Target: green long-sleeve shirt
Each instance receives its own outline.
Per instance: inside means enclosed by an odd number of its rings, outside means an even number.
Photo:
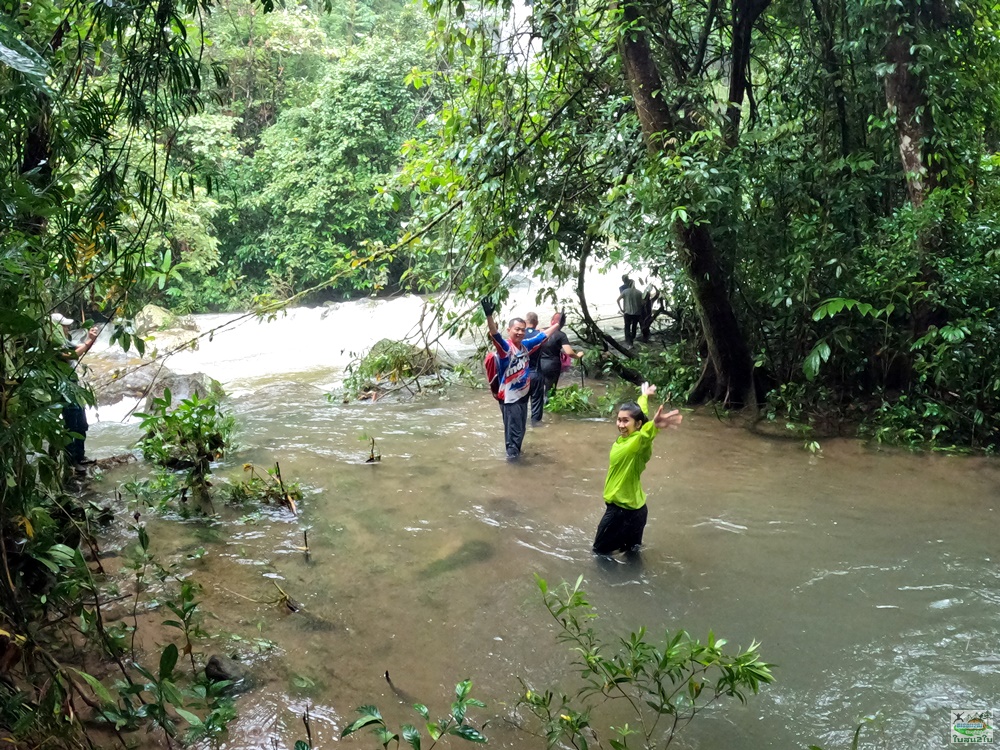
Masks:
[[[641,487],[640,478],[652,454],[652,443],[658,430],[652,421],[648,421],[637,430],[627,437],[619,436],[611,448],[609,466],[604,488],[603,497],[606,503],[613,503],[623,508],[634,509],[641,508],[646,502],[646,496]],[[644,412],[648,414],[648,396],[642,395],[637,402]]]

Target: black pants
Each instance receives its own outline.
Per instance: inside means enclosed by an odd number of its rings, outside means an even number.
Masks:
[[[531,418],[533,423],[541,422],[543,415],[543,408],[548,395],[557,385],[561,372],[561,362],[555,368],[539,369],[532,372],[530,397],[531,401]]]
[[[624,508],[608,502],[605,513],[600,522],[596,534],[593,546],[593,552],[597,554],[608,555],[619,551],[628,552],[641,545],[648,514],[648,509],[646,505],[636,510]]]
[[[528,410],[528,395],[516,402],[508,404],[504,403],[501,407],[503,417],[506,454],[508,460],[515,460],[519,458],[526,427]]]
[[[531,419],[533,423],[541,422],[543,415],[543,409],[545,400],[546,388],[545,378],[542,372],[538,370],[532,370],[531,374],[530,403]]]
[[[63,407],[62,415],[67,432],[77,433],[82,436],[78,438],[73,438],[66,448],[66,452],[72,463],[79,463],[85,459],[85,440],[88,427],[85,410],[77,404],[68,404]]]
[[[626,313],[624,314],[625,338],[626,345],[631,345],[635,340],[641,317],[640,315],[631,315]]]

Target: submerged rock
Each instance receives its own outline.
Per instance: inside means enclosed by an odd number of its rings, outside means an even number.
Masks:
[[[464,542],[457,550],[428,564],[421,572],[422,577],[432,577],[456,570],[477,563],[486,561],[493,557],[496,551],[493,545],[483,540],[472,540]]]
[[[183,400],[191,398],[192,395],[197,394],[199,398],[206,398],[213,395],[221,398],[225,393],[220,383],[204,373],[181,374],[172,372],[168,373],[157,378],[152,387],[148,392],[144,408],[148,412],[152,407],[153,398],[163,398],[165,389],[169,388],[171,392],[171,404],[174,408]]]
[[[245,682],[249,675],[248,670],[234,659],[221,655],[211,655],[205,667],[206,678],[213,683],[228,681],[235,684]]]

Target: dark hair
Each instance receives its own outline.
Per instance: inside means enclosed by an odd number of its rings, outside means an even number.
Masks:
[[[618,411],[626,411],[636,422],[640,426],[649,421],[648,417],[639,405],[633,401],[621,403]]]
[[[526,321],[520,317],[513,317],[508,321],[507,328],[511,328],[515,323],[522,323],[526,325]]]

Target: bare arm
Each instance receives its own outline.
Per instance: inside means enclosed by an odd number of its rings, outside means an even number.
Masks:
[[[666,429],[679,426],[682,421],[682,415],[677,409],[665,413],[661,404],[653,418],[653,423],[658,430]],[[642,395],[647,397],[655,395],[657,389],[655,385],[644,382],[641,387]]]
[[[495,321],[492,314],[486,315],[486,321],[488,326],[489,332],[491,337],[498,333],[498,329]]]
[[[98,328],[95,326],[89,329],[86,338],[83,343],[73,348],[72,354],[67,350],[64,359],[69,360],[78,359],[88,352],[92,347],[98,336]]]
[[[547,337],[552,335],[562,327],[562,315],[558,313],[552,318],[552,324],[547,328],[542,331]]]
[[[77,357],[80,357],[88,352],[96,341],[99,333],[98,328],[95,326],[89,329],[85,340],[81,345],[77,346],[75,350]]]
[[[564,344],[562,347],[562,351],[570,357],[578,359],[582,359],[584,355],[584,351],[575,351],[570,344]]]

